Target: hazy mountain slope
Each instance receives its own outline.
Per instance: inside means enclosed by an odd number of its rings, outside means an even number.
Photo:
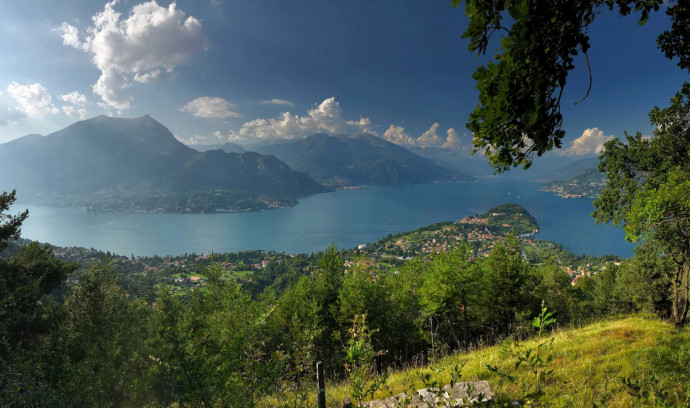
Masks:
[[[407,148],[412,152],[424,158],[428,159],[441,166],[475,177],[483,177],[493,175],[494,170],[489,164],[487,159],[481,155],[469,155],[456,151],[435,147],[428,147],[424,148],[416,146]]]
[[[200,152],[203,152],[211,150],[221,150],[227,153],[242,153],[246,151],[241,145],[234,143],[226,142],[228,143],[209,144],[207,145],[203,144],[187,145],[191,148]]]
[[[112,189],[130,189],[185,191],[214,188],[243,190],[272,194],[304,195],[324,191],[324,188],[305,174],[295,172],[277,159],[252,153],[232,154],[216,151],[200,153],[177,141],[169,130],[149,116],[127,119],[101,116],[78,122],[64,129],[43,137],[30,136],[0,146],[0,187],[4,189],[16,188],[24,195],[51,194],[80,194]]]
[[[520,168],[511,168],[511,170],[500,175],[502,179],[538,180],[545,181],[568,179],[580,174],[589,168],[598,168],[598,157],[588,157],[579,159],[573,156],[562,156],[551,152],[534,161],[533,165],[527,170]],[[476,177],[494,177],[494,170],[490,165],[487,157],[480,153],[472,155],[466,152],[453,151],[435,147],[410,147],[409,150],[442,166]]]
[[[564,197],[578,197],[597,198],[605,187],[607,182],[605,174],[598,171],[598,169],[589,169],[574,177],[567,180],[560,180],[551,182],[542,187],[542,191],[552,192]]]
[[[303,139],[260,147],[256,150],[265,154],[273,154],[288,164],[291,168],[308,173],[317,180],[333,184],[343,183],[366,184],[407,184],[456,179],[468,180],[472,178],[440,166],[431,161],[409,151],[405,148],[368,134],[360,134],[332,136],[324,134],[316,134]]]
[[[559,168],[554,169],[548,176],[548,179],[552,181],[561,180],[568,180],[580,175],[590,170],[598,171],[599,160],[597,155],[596,157],[588,157],[582,158]]]

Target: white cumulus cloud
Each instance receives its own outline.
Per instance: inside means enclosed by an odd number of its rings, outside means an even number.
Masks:
[[[418,137],[413,137],[406,133],[404,127],[391,124],[382,137],[391,142],[402,146],[411,147],[420,147],[425,148],[438,147],[449,150],[457,151],[465,149],[460,138],[457,133],[453,128],[449,128],[445,139],[441,138],[437,133],[440,127],[439,123],[434,123],[428,130],[424,132]]]
[[[55,30],[61,33],[60,34],[63,40],[63,44],[69,46],[77,48],[81,48],[82,44],[79,38],[79,30],[78,28],[63,22],[61,26]]]
[[[45,114],[55,114],[60,111],[52,104],[52,97],[46,88],[39,83],[32,83],[24,86],[14,82],[7,87],[8,94],[19,104],[19,110],[29,117]]]
[[[75,106],[70,105],[66,105],[61,107],[62,111],[64,112],[66,116],[71,117],[74,113],[78,114],[80,120],[82,120],[86,117],[87,111],[86,109],[82,108],[77,109]]]
[[[189,102],[183,107],[180,110],[191,114],[196,117],[205,118],[217,118],[240,117],[239,113],[234,112],[235,106],[223,98],[215,97],[199,97]]]
[[[383,138],[388,141],[402,146],[416,146],[416,141],[406,133],[404,127],[391,124],[389,128],[383,133]]]
[[[573,156],[589,154],[600,154],[603,150],[603,144],[615,137],[612,135],[605,135],[603,131],[595,127],[591,128],[585,129],[581,136],[572,141],[572,143],[566,148],[556,152],[561,155]]]
[[[76,91],[74,91],[67,94],[64,94],[59,97],[62,101],[70,103],[74,105],[83,105],[87,103],[87,101],[86,96]]]
[[[447,129],[447,137],[445,141],[441,146],[441,148],[453,151],[457,151],[463,149],[462,141],[455,130],[452,128]]]
[[[273,98],[275,99],[265,100],[261,101],[262,104],[269,105],[279,105],[294,106],[294,103],[290,101],[281,99],[277,99]]]
[[[161,71],[160,69],[156,69],[148,72],[141,73],[137,73],[135,74],[133,79],[138,82],[143,83],[147,83],[153,80],[158,79],[161,75]]]
[[[156,79],[164,72],[171,73],[176,67],[190,59],[193,54],[207,47],[207,41],[203,34],[201,21],[194,17],[189,17],[172,2],[168,7],[159,6],[155,0],[134,5],[125,19],[115,10],[116,0],[107,2],[103,11],[93,16],[93,26],[87,29],[87,33],[83,41],[80,40],[79,29],[65,22],[56,30],[61,33],[64,44],[84,51],[91,55],[93,64],[101,71],[101,76],[93,87],[93,91],[100,96],[107,106],[120,110],[129,109],[132,98],[121,95],[122,91],[129,86],[130,79],[144,83]]]
[[[417,138],[416,142],[419,146],[424,148],[431,147],[437,147],[442,146],[443,142],[440,137],[436,133],[439,127],[439,123],[434,123],[430,128]]]
[[[312,109],[308,110],[306,115],[302,116],[296,115],[286,112],[275,118],[267,119],[259,118],[246,123],[237,131],[231,131],[226,140],[245,142],[255,140],[290,139],[305,137],[315,133],[324,132],[334,134],[352,132],[371,132],[370,126],[372,122],[367,118],[361,118],[355,122],[344,119],[342,109],[333,96],[325,100]]]

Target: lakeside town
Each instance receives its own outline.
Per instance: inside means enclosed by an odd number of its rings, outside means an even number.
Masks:
[[[364,266],[374,274],[394,272],[405,262],[417,257],[425,259],[437,254],[455,249],[464,244],[470,248],[470,259],[486,257],[494,247],[505,240],[508,234],[514,234],[520,244],[523,257],[533,264],[555,262],[571,277],[573,286],[583,277],[588,277],[604,270],[611,264],[620,265],[621,257],[613,256],[594,257],[585,255],[577,256],[556,243],[536,239],[539,229],[535,219],[520,205],[506,204],[495,208],[484,214],[465,217],[457,221],[434,224],[405,233],[387,236],[376,242],[341,250],[346,270],[355,265]],[[162,284],[178,292],[204,287],[207,279],[203,272],[209,265],[216,265],[221,271],[222,278],[236,280],[245,286],[260,289],[270,284],[280,275],[311,274],[317,267],[318,254],[292,254],[259,250],[230,253],[213,253],[155,256],[129,256],[79,247],[53,247],[55,256],[82,266],[69,278],[72,283],[77,282],[81,271],[98,262],[107,262],[117,275],[122,286],[134,297],[151,297]]]

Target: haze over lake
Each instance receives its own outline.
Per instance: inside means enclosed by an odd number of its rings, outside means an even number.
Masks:
[[[633,246],[625,242],[623,230],[606,226],[597,226],[589,215],[593,209],[590,199],[565,199],[538,190],[541,184],[509,181],[486,181],[473,183],[439,183],[392,187],[372,187],[360,190],[345,190],[302,198],[296,207],[258,212],[222,214],[121,214],[89,213],[79,208],[57,208],[18,204],[12,209],[30,208],[30,215],[22,229],[22,237],[61,246],[82,246],[127,255],[178,255],[186,253],[231,252],[252,249],[272,250],[291,253],[318,252],[333,242],[340,248],[350,248],[362,243],[374,242],[390,233],[399,233],[441,221],[457,220],[465,216],[485,212],[495,205],[511,202],[520,204],[535,216],[541,228],[537,238],[554,241],[577,254],[605,255],[612,254],[630,257]]]

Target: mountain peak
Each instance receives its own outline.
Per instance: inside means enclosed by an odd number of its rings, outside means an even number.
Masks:
[[[322,192],[326,190],[307,175],[295,172],[276,158],[250,153],[240,154],[226,153],[219,150],[200,153],[179,142],[167,128],[148,115],[134,118],[119,118],[100,116],[78,122],[45,137],[28,137],[10,146],[0,145],[0,174],[11,174],[0,179],[0,185],[3,189],[18,187],[35,194],[76,194],[110,190],[142,190],[184,191],[220,189],[246,191],[256,193],[294,196]]]

